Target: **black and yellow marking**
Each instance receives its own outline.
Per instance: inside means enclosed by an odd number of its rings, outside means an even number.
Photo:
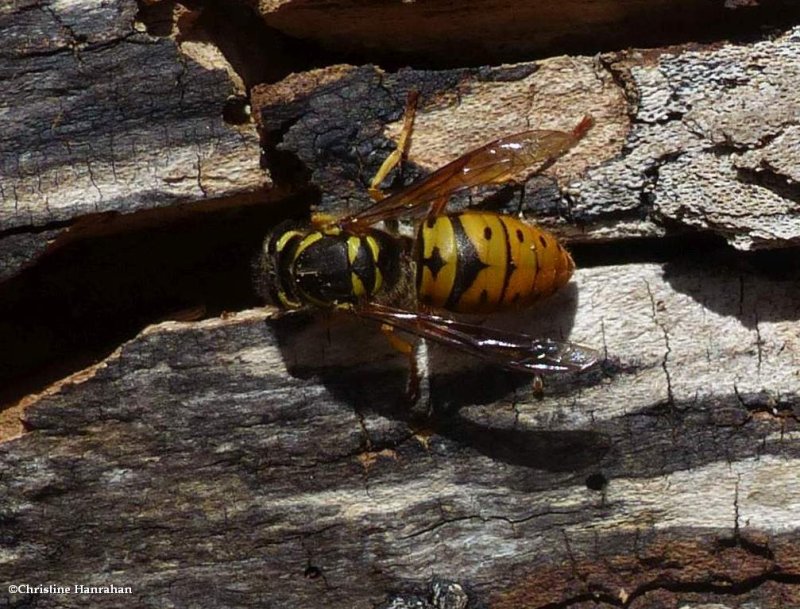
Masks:
[[[280,226],[277,231],[265,244],[265,255],[268,262],[268,267],[271,277],[269,288],[272,301],[277,305],[289,309],[301,307],[302,303],[298,298],[294,289],[294,279],[291,272],[291,265],[295,257],[297,249],[307,232],[294,228],[284,229]]]
[[[306,304],[328,307],[372,298],[389,283],[396,281],[398,273],[399,246],[392,236],[377,230],[370,230],[363,234],[344,232],[338,227],[333,226],[307,230],[289,229],[275,235],[269,242],[266,253],[270,261],[276,286],[273,290],[277,303],[287,308],[296,308]]]
[[[429,217],[420,227],[417,237],[416,250],[417,296],[423,302],[435,307],[443,307],[454,286],[457,257],[457,248],[452,224],[448,216]]]
[[[417,255],[417,287],[419,300],[432,306],[458,312],[485,313],[511,306],[524,306],[550,293],[568,281],[573,267],[570,256],[549,233],[509,216],[485,212],[471,211],[428,218],[418,232]]]
[[[458,260],[454,287],[445,304],[444,308],[455,311],[474,311],[493,310],[501,284],[498,280],[498,270],[502,269],[504,274],[507,263],[505,248],[499,238],[492,239],[493,234],[500,234],[498,216],[494,214],[465,213],[451,216],[458,245]]]
[[[532,300],[532,291],[540,265],[540,260],[537,254],[535,238],[537,229],[514,218],[506,218],[507,222],[503,222],[509,231],[515,235],[515,239],[510,241],[510,256],[514,267],[509,274],[503,301],[510,306],[521,306],[528,303]]]
[[[380,254],[380,249],[374,237],[370,236],[360,236],[352,235],[347,238],[348,261],[350,266],[350,275],[353,295],[357,298],[372,296],[380,290],[383,281],[378,262]]]
[[[574,267],[570,256],[551,234],[509,216],[486,212],[469,211],[427,218],[419,227],[415,251],[417,300],[433,307],[468,313],[487,313],[510,306],[524,306],[553,292],[568,281]],[[372,300],[389,286],[397,286],[401,275],[403,246],[397,238],[375,228],[360,232],[343,231],[339,226],[299,229],[296,225],[278,232],[268,241],[265,252],[273,285],[271,292],[276,303],[287,308],[296,308],[306,304],[329,307]]]

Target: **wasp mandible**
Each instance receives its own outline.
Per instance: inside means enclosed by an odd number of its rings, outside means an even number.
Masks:
[[[381,323],[387,334],[395,328],[467,352],[507,368],[533,373],[583,371],[597,363],[598,353],[586,347],[504,331],[445,317],[442,312],[486,314],[508,308],[528,306],[567,284],[575,268],[571,256],[550,232],[509,215],[473,210],[446,213],[451,195],[480,185],[505,183],[522,171],[538,172],[576,144],[594,123],[587,115],[570,131],[530,130],[503,137],[469,152],[394,194],[384,197],[378,186],[407,151],[418,95],[410,93],[398,148],[386,159],[371,183],[370,193],[376,202],[362,211],[336,219],[317,217],[309,224],[281,224],[266,237],[259,261],[268,291],[268,299],[285,310],[310,306],[346,311]],[[399,218],[416,221],[415,236],[412,240],[376,226]],[[410,344],[399,341],[401,349],[410,354]]]

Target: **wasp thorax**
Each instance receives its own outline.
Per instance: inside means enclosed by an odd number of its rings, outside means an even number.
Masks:
[[[265,240],[263,251],[263,272],[266,278],[267,295],[272,302],[285,308],[297,308],[307,304],[326,307],[372,298],[384,288],[395,284],[398,274],[399,246],[394,238],[382,231],[372,229],[362,234],[343,232],[335,227],[317,230],[283,225]]]

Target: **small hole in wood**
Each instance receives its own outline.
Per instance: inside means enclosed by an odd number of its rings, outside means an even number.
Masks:
[[[223,110],[223,118],[226,123],[237,125],[248,123],[251,118],[251,110],[249,102],[247,98],[243,96],[231,96],[226,101]]]
[[[585,483],[588,489],[595,491],[601,491],[608,485],[608,480],[602,473],[598,472],[592,474],[587,477]]]

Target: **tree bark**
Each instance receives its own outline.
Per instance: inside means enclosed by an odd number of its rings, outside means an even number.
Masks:
[[[489,139],[530,128],[571,129],[587,113],[597,124],[572,151],[518,188],[483,188],[452,203],[457,207],[484,199],[508,213],[520,210],[563,236],[580,265],[570,286],[529,311],[493,317],[484,323],[595,347],[604,361],[585,374],[546,377],[541,392],[531,390],[532,380],[435,345],[420,345],[414,355],[424,378],[417,397],[408,392],[408,363],[369,322],[357,318],[248,308],[245,296],[208,320],[153,323],[100,360],[33,392],[0,414],[0,605],[45,607],[236,606],[363,608],[707,607],[800,606],[798,427],[800,420],[800,275],[796,264],[800,95],[800,29],[747,43],[699,45],[548,59],[501,67],[385,71],[373,66],[327,66],[247,90],[212,48],[175,31],[162,39],[135,29],[133,4],[121,2],[104,18],[61,5],[33,11],[18,3],[1,18],[14,43],[3,56],[8,100],[32,90],[30,101],[4,116],[0,249],[6,281],[0,285],[1,336],[44,289],[65,295],[76,278],[55,264],[71,240],[95,243],[116,233],[95,255],[111,272],[86,264],[78,269],[101,295],[125,288],[111,277],[141,272],[169,296],[168,268],[204,283],[203,269],[180,266],[173,258],[194,241],[217,257],[208,235],[232,230],[208,209],[249,206],[273,184],[269,216],[235,225],[259,236],[274,226],[278,215],[307,218],[308,201],[273,194],[316,187],[315,209],[337,215],[369,204],[366,185],[397,139],[407,91],[422,94],[409,160],[384,186],[396,189]],[[174,249],[158,244],[153,226],[166,226],[179,208],[206,228],[174,237]],[[80,333],[103,333],[109,303],[97,296],[81,302]],[[230,94],[249,94],[257,124],[225,122],[220,111]],[[75,585],[123,588],[122,592],[75,593]],[[194,22],[193,12],[175,6],[174,24]],[[141,254],[151,249],[167,254],[147,268]],[[261,135],[272,179],[258,167]],[[27,326],[11,346],[40,340]],[[117,271],[115,254],[123,245],[131,251]],[[70,592],[36,591],[35,585],[70,587]],[[76,308],[66,297],[50,314]],[[103,213],[123,214],[109,230]]]
[[[148,35],[141,24],[133,27],[137,9],[134,1],[121,0],[100,6],[90,1],[55,7],[34,1],[14,2],[0,13],[0,27],[11,44],[0,56],[0,106],[7,109],[0,118],[0,279],[10,278],[49,248],[63,245],[67,232],[108,223],[116,215],[202,202],[207,209],[220,200],[254,200],[256,194],[262,197],[271,182],[259,165],[259,139],[251,124],[230,124],[222,116],[238,88],[226,72],[228,65],[218,51],[203,54],[191,40],[179,49],[173,40]]]
[[[345,318],[330,323],[250,311],[223,320],[154,326],[99,365],[59,384],[26,405],[24,436],[2,445],[10,570],[3,579],[131,585],[137,597],[174,603],[247,606],[260,597],[280,606],[371,607],[400,597],[428,596],[432,578],[459,584],[472,603],[503,607],[602,604],[659,607],[705,602],[734,607],[746,603],[772,608],[797,602],[797,442],[797,283],[778,293],[773,281],[712,266],[642,264],[579,270],[574,287],[540,308],[538,333],[569,338],[604,348],[613,362],[583,378],[546,380],[543,400],[532,395],[529,377],[495,370],[436,348],[428,352],[429,380],[419,405],[405,402],[406,364],[370,325]],[[58,606],[84,604],[85,597],[58,597]],[[102,547],[87,545],[87,539],[103,539]]]
[[[760,23],[796,23],[799,7],[791,0],[652,0],[646,3],[633,0],[599,1],[565,0],[556,4],[543,0],[532,0],[511,5],[501,0],[417,0],[413,2],[386,3],[374,0],[340,0],[322,3],[305,0],[240,0],[255,9],[269,26],[295,37],[321,46],[325,51],[343,56],[358,54],[373,57],[375,61],[442,67],[507,63],[542,56],[561,54],[588,54],[612,48],[667,46],[674,41],[676,34],[688,40],[719,40],[753,31]]]
[[[773,40],[744,45],[688,46],[661,51],[633,51],[589,57],[563,57],[505,67],[425,72],[402,71],[388,74],[374,67],[335,67],[294,76],[281,83],[256,87],[252,98],[263,128],[285,130],[279,148],[296,155],[312,173],[312,180],[322,191],[322,209],[336,212],[369,204],[365,187],[396,141],[406,92],[413,88],[423,93],[409,158],[411,177],[431,171],[472,148],[503,135],[532,128],[569,130],[586,114],[593,116],[597,124],[575,149],[527,187],[521,205],[545,225],[558,223],[559,217],[571,220],[562,230],[574,240],[661,236],[674,229],[697,229],[721,235],[739,250],[797,245],[800,228],[797,161],[800,138],[796,117],[800,115],[800,34],[796,28]],[[515,199],[507,209],[519,206]]]

